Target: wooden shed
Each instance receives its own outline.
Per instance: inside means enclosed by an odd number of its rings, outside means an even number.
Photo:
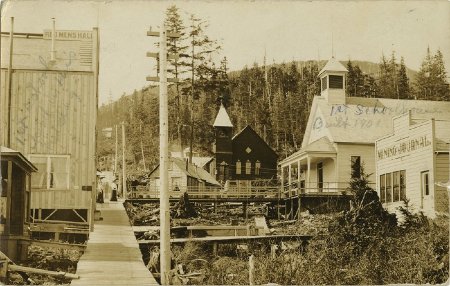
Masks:
[[[13,260],[20,260],[25,259],[27,251],[28,242],[30,237],[27,228],[30,222],[30,202],[31,180],[31,173],[37,171],[36,167],[19,152],[2,146],[0,154],[1,164],[1,171],[0,224],[0,250]]]

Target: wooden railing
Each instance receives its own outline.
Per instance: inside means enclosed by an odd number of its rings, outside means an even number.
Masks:
[[[311,182],[311,183],[300,186],[296,183],[282,187],[278,186],[238,186],[240,185],[226,186],[225,188],[215,187],[208,187],[204,186],[198,187],[183,187],[169,190],[169,196],[173,198],[179,198],[184,192],[188,192],[190,198],[261,198],[265,197],[274,198],[284,198],[296,196],[300,194],[318,194],[322,193],[325,195],[341,194],[347,191],[348,182],[324,182],[320,184],[316,182]],[[128,198],[159,198],[160,191],[158,187],[139,186],[131,188],[131,192],[128,192]],[[375,187],[375,183],[369,183],[370,187]]]
[[[190,198],[238,198],[261,197],[276,197],[280,195],[280,187],[252,187],[246,188],[230,187],[225,190],[217,187],[186,187],[169,191],[169,196],[175,198],[180,197],[184,192],[188,193]],[[159,198],[160,191],[159,188],[149,188],[145,186],[138,186],[128,193],[128,198]]]

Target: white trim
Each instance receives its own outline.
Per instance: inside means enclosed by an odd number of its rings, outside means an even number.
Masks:
[[[47,159],[46,164],[46,175],[47,173],[46,180],[47,178],[46,185],[46,189],[51,190],[69,190],[70,188],[70,154],[65,155],[57,154],[30,154],[28,155],[28,159],[31,163],[33,157],[42,158],[44,158],[43,157]],[[66,158],[65,164],[66,180],[66,188],[54,188],[50,187],[50,183],[51,163],[51,158]],[[43,188],[39,188],[37,189],[41,189]]]

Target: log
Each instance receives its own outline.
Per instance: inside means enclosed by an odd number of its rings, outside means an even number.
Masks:
[[[23,272],[40,274],[52,276],[63,277],[73,279],[79,279],[79,275],[60,271],[52,271],[34,268],[16,265],[15,264],[12,264],[8,265],[8,271],[12,271]]]

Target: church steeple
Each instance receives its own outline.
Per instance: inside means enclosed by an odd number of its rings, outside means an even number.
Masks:
[[[223,104],[221,104],[219,111],[216,117],[215,121],[213,125],[215,127],[233,127],[233,125]]]
[[[319,73],[318,77],[319,76],[321,80],[321,96],[325,97],[328,102],[332,104],[345,104],[345,85],[346,81],[345,78],[348,71],[342,64],[333,57],[327,62],[327,63],[324,67]]]
[[[215,137],[216,139],[215,146],[216,172],[217,172],[216,177],[217,180],[224,182],[230,178],[230,170],[232,162],[232,133],[233,125],[223,104],[221,105],[213,125],[215,130]]]

